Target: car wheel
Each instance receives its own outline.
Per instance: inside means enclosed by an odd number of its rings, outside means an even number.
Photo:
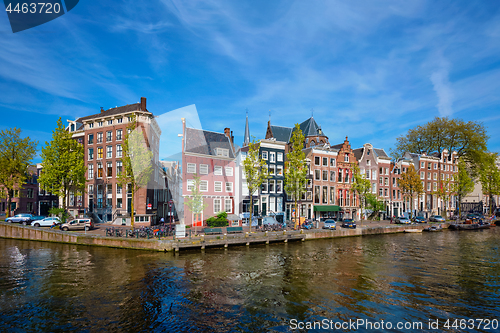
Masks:
[[[70,230],[66,227],[63,227],[62,229],[63,231],[67,231]]]
[[[85,226],[84,230],[87,231],[89,230],[89,227]]]
[[[27,223],[28,222],[24,221],[23,220],[22,225],[27,225]]]
[[[36,227],[40,227],[40,224],[39,223],[35,223],[34,226]]]

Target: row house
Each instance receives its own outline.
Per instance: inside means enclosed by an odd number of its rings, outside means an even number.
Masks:
[[[123,166],[123,143],[130,124],[135,117],[136,123],[136,128],[143,136],[146,147],[151,150],[153,157],[151,163],[153,171],[147,186],[138,189],[135,195],[134,207],[135,215],[135,223],[149,225],[156,223],[158,208],[162,209],[162,205],[165,198],[164,180],[162,176],[162,167],[159,162],[159,142],[161,131],[153,115],[146,107],[146,98],[141,96],[141,102],[113,108],[106,110],[102,108],[99,113],[79,118],[69,122],[67,130],[71,132],[75,139],[84,146],[85,162],[87,168],[85,192],[81,195],[70,193],[68,209],[75,216],[83,211],[91,215],[99,222],[117,223],[131,225],[131,219],[132,196],[130,187],[124,188],[118,183],[117,176],[121,173]]]
[[[416,210],[420,210],[420,214],[428,216],[433,215],[439,215],[446,211],[448,215],[452,213],[456,210],[456,199],[450,187],[453,182],[458,179],[458,156],[456,152],[450,154],[445,149],[441,154],[437,153],[428,156],[425,152],[421,154],[409,153],[405,153],[404,158],[411,159],[422,182],[424,193],[418,199]],[[440,197],[437,193],[442,187],[447,194],[447,198]]]
[[[227,127],[224,133],[220,133],[186,127],[185,121],[183,117],[182,163],[183,181],[182,191],[184,202],[184,224],[190,226],[203,226],[203,221],[223,211],[232,215],[237,213],[235,202],[235,194],[238,190],[235,186],[236,162],[232,135]],[[195,177],[200,177],[199,187],[205,207],[201,212],[197,213],[190,210],[186,203],[192,196],[195,183]],[[231,223],[235,226],[240,224],[237,219]]]
[[[285,208],[285,203],[286,197],[284,187],[285,150],[286,146],[286,142],[278,141],[274,138],[270,139],[264,139],[260,140],[259,150],[259,154],[262,159],[266,161],[268,170],[268,177],[267,181],[263,182],[261,187],[259,199],[257,204],[259,208],[260,215],[265,216],[274,216],[278,222],[284,222]]]
[[[165,179],[165,196],[162,207],[158,212],[158,218],[164,218],[164,222],[171,222],[180,221],[183,217],[182,190],[182,176],[181,167],[178,161],[160,161],[163,169],[162,177]]]
[[[391,169],[391,160],[390,158],[383,149],[377,149],[368,143],[361,148],[353,150],[353,152],[358,162],[361,174],[371,182],[371,193],[378,196],[378,198],[384,202],[386,206],[386,210],[383,215],[390,215],[391,191],[390,175]],[[358,212],[358,218],[361,218],[360,213],[368,215],[368,212]]]
[[[403,216],[406,211],[410,209],[410,203],[409,199],[403,196],[403,192],[399,186],[399,180],[402,174],[408,171],[408,169],[414,162],[410,159],[406,159],[402,158],[397,161],[391,162],[390,171],[389,171],[391,179],[390,184],[390,194],[389,209],[387,213],[390,217],[396,217]],[[413,206],[416,207],[416,200]]]
[[[337,189],[337,205],[340,206],[341,212],[340,217],[345,218],[353,218],[356,216],[358,209],[358,199],[351,191],[351,186],[353,179],[353,164],[357,164],[357,161],[347,137],[347,135],[343,143],[331,146],[332,149],[338,149],[337,162],[337,180],[338,184]]]
[[[10,215],[11,216],[22,213],[27,213],[35,215],[39,215],[48,216],[50,208],[54,207],[58,207],[58,197],[50,192],[43,190],[38,182],[38,179],[42,170],[41,164],[28,166],[26,177],[26,183],[21,187],[15,188],[13,192],[13,196],[11,200]],[[2,198],[0,201],[0,212],[6,212],[8,208],[8,203],[6,198]]]

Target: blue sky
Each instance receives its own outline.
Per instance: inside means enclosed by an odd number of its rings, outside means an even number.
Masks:
[[[46,24],[15,34],[11,32],[6,13],[0,14],[0,92],[1,129],[20,126],[25,134],[43,143],[48,140],[59,116],[64,120],[97,113],[101,107],[108,108],[138,102],[141,96],[147,97],[149,110],[158,115],[195,104],[203,129],[222,132],[225,126],[233,130],[238,144],[242,143],[246,108],[249,113],[251,134],[259,138],[264,137],[270,110],[272,125],[291,126],[310,117],[312,111],[332,144],[341,143],[347,134],[354,149],[368,142],[387,151],[394,146],[395,138],[414,126],[428,122],[438,115],[484,122],[488,129],[490,150],[500,152],[500,4],[496,1],[218,1],[174,1],[152,0],[146,2],[117,0],[112,2],[81,1],[72,11]]]

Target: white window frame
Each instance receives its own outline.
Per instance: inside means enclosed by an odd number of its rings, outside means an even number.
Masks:
[[[116,156],[117,158],[122,157],[122,151],[123,153],[122,146],[121,144],[117,144],[116,147]]]
[[[207,192],[208,190],[208,181],[206,180],[201,180],[200,183],[200,191],[203,192]]]
[[[222,181],[215,181],[214,184],[214,192],[222,192]]]
[[[187,163],[187,173],[194,173],[192,174],[196,173],[196,164],[194,163]]]
[[[225,172],[226,176],[232,177],[233,175],[233,168],[231,167],[225,167]]]
[[[226,192],[233,192],[233,183],[231,182],[225,182],[225,186]]]
[[[281,165],[277,165],[276,175],[279,176],[283,176],[283,166]]]
[[[270,152],[269,155],[269,161],[272,163],[274,163],[276,160],[275,152]]]
[[[88,179],[94,179],[94,172],[93,163],[89,163],[91,164],[88,164]]]
[[[228,213],[232,213],[232,200],[233,199],[227,198],[224,200],[225,206],[225,212]]]
[[[207,164],[200,164],[199,170],[200,172],[200,174],[205,174],[205,175],[209,173],[209,165]]]
[[[223,175],[223,167],[221,166],[214,166],[214,175]]]
[[[188,179],[187,181],[187,185],[186,187],[187,191],[192,191],[194,188],[194,180],[192,179]]]
[[[214,214],[216,214],[220,212],[221,212],[222,207],[221,206],[221,199],[219,198],[214,198],[213,201],[213,206]],[[218,207],[218,211],[217,209]]]
[[[268,160],[268,152],[266,151],[262,151],[261,155],[262,157],[262,159],[267,160]]]
[[[283,162],[283,153],[279,152],[277,154],[277,161],[279,162]]]

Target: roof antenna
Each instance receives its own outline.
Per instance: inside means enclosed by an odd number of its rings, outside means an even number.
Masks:
[[[269,122],[271,119],[271,110],[269,110]]]
[[[313,118],[314,109],[312,107],[311,112],[311,117]]]

